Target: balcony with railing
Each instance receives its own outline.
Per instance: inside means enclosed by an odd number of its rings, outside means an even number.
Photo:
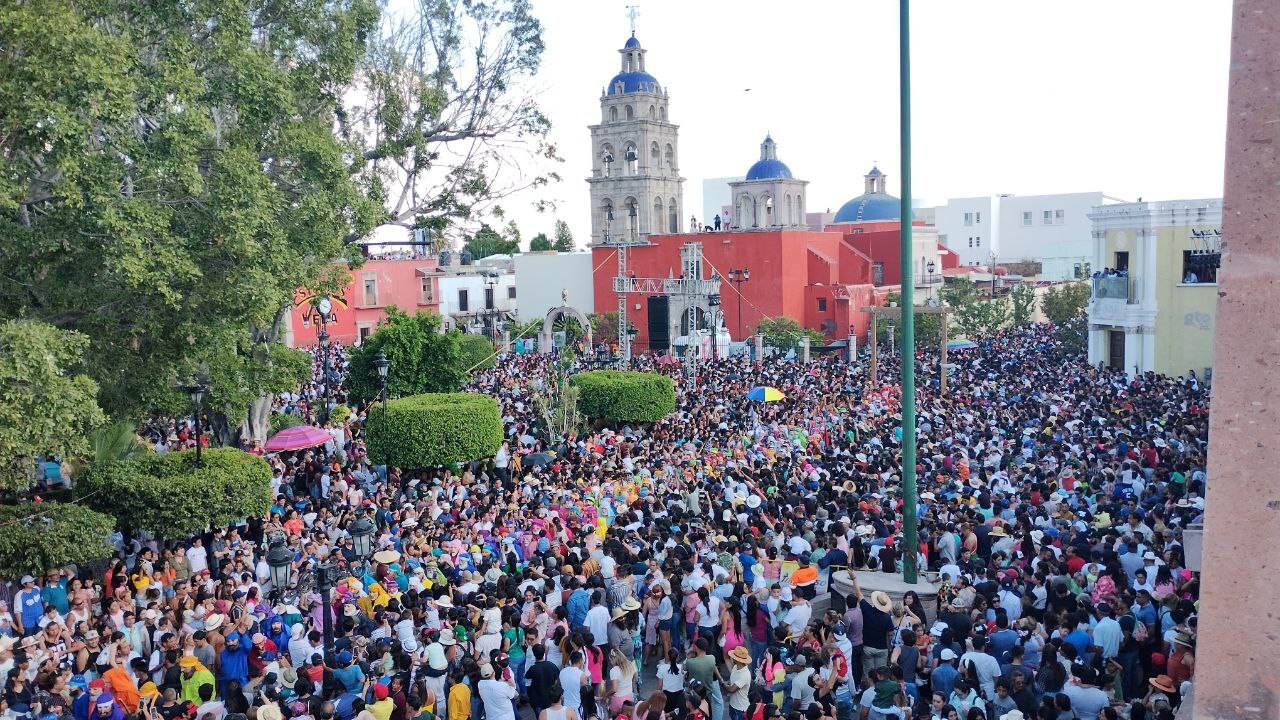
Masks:
[[[922,287],[942,284],[944,281],[944,276],[939,273],[926,273],[924,274],[917,274],[915,278],[915,286]]]
[[[1092,293],[1094,302],[1109,300],[1123,302],[1127,304],[1135,304],[1139,302],[1138,282],[1136,278],[1123,276],[1104,276],[1092,278]]]

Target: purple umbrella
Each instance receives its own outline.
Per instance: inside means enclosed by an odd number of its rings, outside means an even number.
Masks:
[[[282,430],[270,438],[265,445],[265,451],[270,452],[277,452],[304,449],[321,445],[332,440],[332,436],[325,430],[307,425],[299,425]]]

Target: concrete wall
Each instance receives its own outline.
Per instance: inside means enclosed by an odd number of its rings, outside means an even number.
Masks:
[[[569,305],[578,308],[587,313],[593,312],[595,297],[592,281],[592,254],[587,252],[559,253],[549,251],[545,252],[526,252],[515,257],[515,280],[520,320],[526,320],[543,317],[552,308],[562,306],[562,291],[567,291]]]
[[[935,207],[934,220],[939,236],[939,241],[957,254],[961,265],[988,265],[996,228],[991,197],[979,197],[949,199],[946,205]],[[965,223],[965,214],[970,214],[969,224]]]

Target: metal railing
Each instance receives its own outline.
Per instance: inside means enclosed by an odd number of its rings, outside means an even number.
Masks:
[[[1091,281],[1094,300],[1122,300],[1129,304],[1136,304],[1139,300],[1138,283],[1136,278],[1116,276],[1094,277]]]
[[[918,286],[924,286],[940,284],[944,282],[944,276],[939,273],[934,273],[930,274],[921,274],[916,276],[915,283]]]

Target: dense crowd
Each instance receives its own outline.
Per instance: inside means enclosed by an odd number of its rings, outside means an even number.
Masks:
[[[1187,569],[1180,534],[1204,512],[1208,393],[1195,377],[1126,376],[1064,357],[1047,327],[1033,327],[982,341],[979,348],[953,354],[948,394],[938,394],[936,355],[918,356],[919,547],[903,548],[899,446],[903,430],[892,356],[881,355],[882,388],[869,388],[862,362],[725,359],[701,365],[694,384],[680,379],[676,413],[658,423],[586,428],[581,434],[549,437],[533,397],[562,371],[547,355],[510,355],[473,380],[471,389],[498,397],[508,438],[494,458],[427,472],[377,466],[364,454],[360,407],[343,423],[320,422],[341,391],[317,381],[279,405],[329,429],[333,441],[309,451],[270,455],[276,500],[268,516],[183,541],[121,540],[121,552],[102,575],[64,568],[0,591],[0,658],[6,715],[115,720],[133,715],[162,720],[515,720],[744,720],[917,717],[999,720],[1172,717],[1193,675],[1198,574]],[[271,537],[287,538],[299,578],[323,560],[346,568],[329,598],[312,587],[273,589],[265,552]],[[862,591],[874,573],[900,573],[904,553],[914,553],[936,589],[923,597]],[[373,559],[357,557],[347,528],[364,512],[376,523]],[[745,398],[759,384],[778,388],[786,399],[765,404]],[[335,637],[328,649],[321,630],[327,612]],[[677,374],[645,357],[638,364]]]

